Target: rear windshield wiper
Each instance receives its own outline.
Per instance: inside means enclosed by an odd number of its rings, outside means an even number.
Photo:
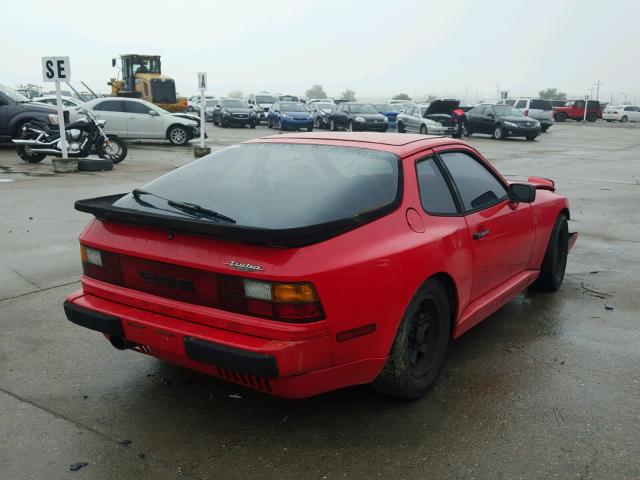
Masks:
[[[172,200],[142,189],[137,188],[132,191],[132,195],[137,199],[142,195],[151,195],[166,201],[169,206],[185,212],[198,214],[202,216],[235,224],[237,220],[197,204],[186,202]]]

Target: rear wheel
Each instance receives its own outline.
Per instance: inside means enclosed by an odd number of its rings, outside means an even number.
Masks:
[[[628,118],[626,115],[624,116],[619,120],[624,123],[628,122]]]
[[[597,118],[597,116],[595,114],[591,113],[587,115],[586,120],[589,122],[595,122]]]
[[[422,126],[421,124],[420,132],[421,134],[426,135],[428,134],[428,130],[426,126],[423,124]]]
[[[450,337],[450,306],[447,293],[441,282],[435,279],[429,279],[418,291],[410,303],[400,323],[387,361],[380,374],[373,384],[378,391],[405,399],[417,399],[428,393],[434,385],[443,364]]]
[[[536,136],[528,136],[527,135],[526,140],[531,141],[535,140],[538,137]]]
[[[568,222],[565,214],[560,214],[557,219],[553,228],[545,254],[539,276],[532,286],[532,287],[540,290],[552,292],[558,290],[562,284],[566,268],[568,252]]]
[[[16,151],[19,157],[26,162],[31,163],[38,163],[43,160],[46,156],[46,154],[33,152],[30,146],[24,145],[16,145]],[[35,134],[25,131],[20,130],[20,134],[16,137],[23,140],[35,140],[36,136]]]
[[[406,132],[404,124],[402,122],[398,122],[397,125],[397,129],[398,133],[404,133]]]
[[[256,123],[254,120],[252,123],[251,121],[249,125],[251,129],[255,129],[256,127]]]
[[[556,114],[555,119],[558,122],[563,122],[567,120],[567,116],[566,113],[561,112]]]

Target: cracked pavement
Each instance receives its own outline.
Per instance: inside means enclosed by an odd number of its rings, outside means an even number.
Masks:
[[[469,140],[505,174],[517,179],[532,175],[554,178],[559,191],[569,197],[572,209],[570,229],[580,231],[562,290],[554,295],[527,291],[451,345],[439,384],[427,398],[410,403],[383,397],[364,385],[301,401],[281,400],[162,362],[132,351],[115,351],[101,335],[68,323],[62,310],[62,299],[77,288],[80,266],[77,237],[90,217],[72,209],[76,199],[127,191],[192,160],[191,150],[151,142],[131,145],[129,157],[112,172],[52,175],[50,159],[36,165],[22,164],[11,149],[0,149],[0,181],[0,205],[0,422],[2,478],[20,479],[232,479],[366,478],[427,479],[640,479],[640,221],[640,126],[601,123],[581,125],[572,122],[556,125],[534,142],[517,140],[497,141],[476,135]],[[255,136],[275,133],[267,128],[222,130],[209,125],[209,142],[216,148]],[[72,473],[68,467],[77,461],[89,464]]]

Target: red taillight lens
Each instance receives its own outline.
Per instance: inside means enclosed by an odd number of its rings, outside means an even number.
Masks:
[[[123,281],[118,255],[110,252],[100,251],[81,244],[81,254],[83,269],[83,274],[89,277],[102,281],[118,285],[122,285]]]
[[[529,115],[529,111],[527,108],[524,112],[524,115],[527,116]]]
[[[318,321],[324,318],[323,311],[315,290],[310,283],[278,283],[261,281],[226,275],[218,275],[218,288],[221,308],[229,311],[276,320],[298,323]]]

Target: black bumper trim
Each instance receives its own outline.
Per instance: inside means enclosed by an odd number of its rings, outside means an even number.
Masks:
[[[74,305],[68,301],[64,301],[64,307],[65,313],[69,321],[83,327],[113,336],[124,338],[124,332],[120,318],[108,315],[81,307]]]
[[[183,341],[186,355],[190,359],[242,373],[249,374],[265,378],[278,378],[278,368],[276,360],[273,356],[233,348],[211,342],[193,337],[185,336]]]

